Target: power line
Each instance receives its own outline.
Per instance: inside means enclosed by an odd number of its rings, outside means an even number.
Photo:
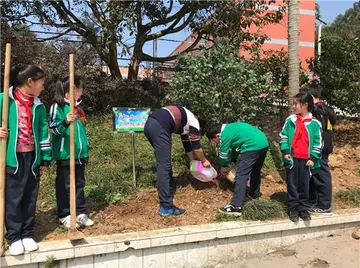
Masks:
[[[62,33],[57,32],[45,31],[31,30],[28,32],[35,33],[53,35],[58,35]],[[172,42],[176,42],[180,43],[185,41],[183,40],[178,40],[166,38],[159,38],[156,40]],[[81,35],[77,34],[76,34],[67,33],[62,36],[67,36],[82,37]],[[97,38],[101,38],[101,36],[96,36]]]

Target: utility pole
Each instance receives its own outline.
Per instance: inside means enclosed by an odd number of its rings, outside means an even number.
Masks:
[[[157,57],[157,39],[154,39],[153,42],[153,57]],[[153,62],[153,79],[155,80],[157,77],[156,71],[156,67],[157,63],[155,62]]]

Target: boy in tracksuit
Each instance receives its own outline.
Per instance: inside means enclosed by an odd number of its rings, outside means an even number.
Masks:
[[[283,127],[280,133],[280,149],[283,154],[283,160],[286,171],[286,175],[288,199],[288,207],[289,219],[294,222],[298,221],[299,217],[305,221],[311,220],[311,217],[308,211],[309,187],[310,177],[311,173],[315,173],[320,166],[320,161],[322,145],[321,130],[321,125],[319,121],[313,117],[310,112],[313,108],[313,100],[311,95],[302,91],[295,96],[293,106],[295,113],[287,118]]]
[[[316,200],[316,207],[309,209],[310,214],[326,215],[331,216],[332,214],[331,204],[332,198],[332,178],[329,166],[328,155],[333,152],[332,135],[332,126],[336,124],[336,115],[333,109],[325,104],[320,98],[321,94],[321,88],[317,85],[310,85],[303,90],[313,96],[314,106],[312,113],[322,124],[322,130],[323,145],[322,154],[320,160],[321,165],[317,173],[313,174],[310,180],[310,193],[309,197]]]
[[[221,168],[221,174],[224,175],[228,174],[229,151],[231,151],[230,155],[231,161],[236,163],[240,153],[241,157],[235,180],[235,190],[230,204],[224,207],[219,209],[219,212],[236,216],[241,216],[246,192],[247,180],[250,176],[250,197],[257,198],[260,196],[260,174],[267,152],[269,144],[265,134],[257,128],[245,122],[238,122],[234,123],[212,126],[206,133],[206,135],[210,141],[215,142],[219,147],[218,158]]]

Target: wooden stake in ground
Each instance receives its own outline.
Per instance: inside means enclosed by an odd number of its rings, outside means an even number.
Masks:
[[[84,234],[77,230],[76,225],[76,193],[75,170],[75,157],[74,122],[70,122],[70,220],[71,218],[70,228],[69,239],[73,240],[84,239]],[[70,54],[69,59],[69,68],[70,72],[69,76],[70,86],[69,90],[70,106],[70,113],[73,114],[74,112],[74,54]]]
[[[6,164],[7,142],[7,138],[3,138],[1,141],[0,164],[0,256],[2,256],[4,252],[4,240],[5,218],[5,192],[6,170]],[[6,130],[8,127],[8,117],[9,95],[10,72],[11,50],[11,44],[7,43],[6,46],[5,60],[4,81],[4,85],[2,113],[2,125]]]

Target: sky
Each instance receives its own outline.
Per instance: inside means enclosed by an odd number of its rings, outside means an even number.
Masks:
[[[357,1],[353,0],[341,0],[343,1],[335,0],[319,0],[321,1],[317,1],[320,7],[320,13],[322,18],[326,23],[330,23],[340,14],[344,14],[346,10],[353,7],[353,3]]]

